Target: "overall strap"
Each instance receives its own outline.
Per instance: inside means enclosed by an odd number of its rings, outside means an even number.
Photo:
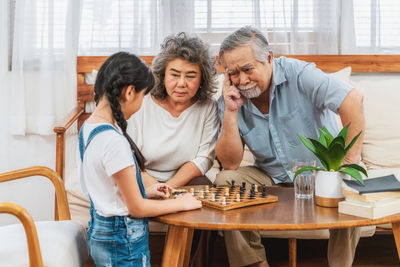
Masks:
[[[79,132],[79,143],[80,157],[82,162],[83,160],[83,156],[85,151],[89,144],[96,135],[104,131],[111,130],[113,130],[120,134],[113,126],[109,125],[102,125],[98,126],[91,131],[88,138],[86,146],[84,143],[83,134],[83,128],[85,124],[83,124]]]
[[[109,130],[113,130],[117,132],[119,134],[121,134],[116,128],[110,125],[105,124],[98,126],[91,131],[88,138],[86,146],[84,143],[83,132],[83,128],[86,124],[84,123],[81,128],[79,132],[79,142],[80,158],[83,163],[83,159],[84,153],[92,140],[96,135],[102,132]],[[133,152],[132,151],[132,155],[136,165],[136,175],[139,187],[141,193],[143,198],[147,198],[142,180],[140,169],[136,158]]]

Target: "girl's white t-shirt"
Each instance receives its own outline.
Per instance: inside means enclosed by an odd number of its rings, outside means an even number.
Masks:
[[[164,182],[172,178],[182,165],[188,162],[193,162],[203,175],[212,167],[215,156],[215,147],[220,126],[216,101],[212,99],[207,100],[203,102],[197,102],[186,109],[177,117],[173,117],[168,111],[155,102],[150,93],[144,97],[141,109],[130,117],[128,121],[127,132],[132,138],[142,153],[145,158],[145,169],[150,175],[159,181]]]
[[[78,173],[80,177],[81,186],[83,191],[93,202],[96,212],[102,216],[106,217],[115,216],[124,216],[129,214],[128,209],[112,176],[114,174],[130,166],[134,168],[134,173],[136,173],[136,166],[128,140],[121,134],[113,130],[107,130],[96,135],[89,144],[84,154],[83,163],[82,165],[78,149],[77,157],[78,165]],[[82,128],[84,143],[86,146],[90,132],[96,127],[106,123],[101,123],[91,124],[86,122]]]

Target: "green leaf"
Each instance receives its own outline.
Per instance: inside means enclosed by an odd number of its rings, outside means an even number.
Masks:
[[[361,172],[366,176],[368,177],[367,171],[362,167],[356,164],[344,164],[340,166],[340,170],[342,168],[346,168],[348,167],[353,168]]]
[[[361,175],[358,170],[357,170],[353,168],[349,167],[350,168],[341,169],[338,171],[346,174],[347,174],[351,176],[361,183],[363,186],[364,184],[364,182]]]
[[[348,134],[348,131],[350,124],[346,125],[348,126],[343,127],[341,131],[339,132],[338,136],[342,136],[345,142],[346,142]]]
[[[321,134],[318,141],[325,147],[328,148],[329,145],[327,140],[325,136],[322,134]]]
[[[296,176],[302,173],[303,172],[307,171],[316,170],[325,171],[325,169],[317,167],[311,166],[306,166],[308,167],[304,167],[296,171],[294,178],[298,177]]]
[[[328,150],[329,156],[329,163],[330,169],[333,169],[334,171],[338,171],[346,154],[344,148],[340,142],[336,142],[335,144],[336,137],[334,141],[333,140]],[[342,139],[342,137],[339,138]]]
[[[326,140],[327,146],[328,147],[334,138],[332,135],[324,125],[323,128],[318,130],[322,133],[320,134],[324,136]]]
[[[345,146],[345,139],[341,136],[337,136],[337,137],[333,139],[328,149],[334,145],[335,145],[339,144],[343,149],[344,152]]]
[[[360,133],[354,137],[350,144],[345,148],[346,154],[350,149],[355,143],[360,135],[362,131],[360,131]]]
[[[309,138],[310,142],[312,143],[315,148],[316,152],[314,153],[320,161],[321,163],[326,169],[328,172],[330,169],[330,156],[327,148],[325,147],[316,140]]]
[[[315,154],[316,153],[316,149],[314,145],[307,139],[298,134],[297,135],[302,142],[309,150]]]

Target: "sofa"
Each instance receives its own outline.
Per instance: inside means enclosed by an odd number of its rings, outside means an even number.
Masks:
[[[396,74],[364,73],[352,73],[352,67],[346,67],[338,71],[330,74],[346,82],[351,84],[362,92],[364,96],[364,109],[366,120],[365,134],[363,144],[361,164],[365,165],[370,178],[390,174],[395,174],[398,179],[400,179],[400,119],[397,118],[397,114],[400,114],[400,106],[398,102],[400,98],[400,90],[399,86],[400,76]],[[86,225],[89,218],[89,202],[82,194],[77,177],[76,172],[72,171],[70,176],[65,179],[71,214],[72,219],[80,221]],[[306,231],[262,231],[264,237],[298,239],[325,239],[329,238],[329,230],[308,230]],[[151,222],[150,229],[151,233],[163,232],[167,232],[167,226],[155,222]],[[253,164],[253,158],[249,150],[246,148],[241,165],[244,166]],[[214,182],[216,174],[219,172],[219,164],[215,161],[214,166],[205,174]],[[375,226],[362,227],[361,236],[363,237],[372,236],[375,231]],[[219,86],[215,97],[218,98],[222,90],[223,74],[219,74],[218,78]],[[85,108],[88,114],[93,107],[93,104],[87,103]],[[89,83],[94,80],[93,76],[89,73],[85,76]],[[340,118],[337,116],[339,127],[341,127]],[[385,225],[384,227],[390,227],[390,225]],[[91,72],[95,74],[96,70]]]

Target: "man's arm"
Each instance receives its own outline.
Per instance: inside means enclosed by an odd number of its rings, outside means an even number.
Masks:
[[[343,126],[350,124],[347,140],[347,146],[355,136],[361,131],[362,132],[357,141],[350,150],[347,154],[343,162],[348,164],[353,163],[359,163],[361,156],[361,152],[364,134],[365,128],[365,122],[363,106],[363,96],[361,92],[353,88],[348,94],[343,101],[339,108],[339,113]]]
[[[224,101],[225,105],[224,116],[221,135],[216,145],[215,152],[216,150],[216,155],[221,164],[224,169],[229,169],[233,170],[238,168],[243,157],[244,150],[242,141],[239,133],[238,122],[238,111],[243,104],[244,103],[244,99],[239,92],[237,88],[232,85],[227,72],[225,72],[225,76],[223,92]]]

